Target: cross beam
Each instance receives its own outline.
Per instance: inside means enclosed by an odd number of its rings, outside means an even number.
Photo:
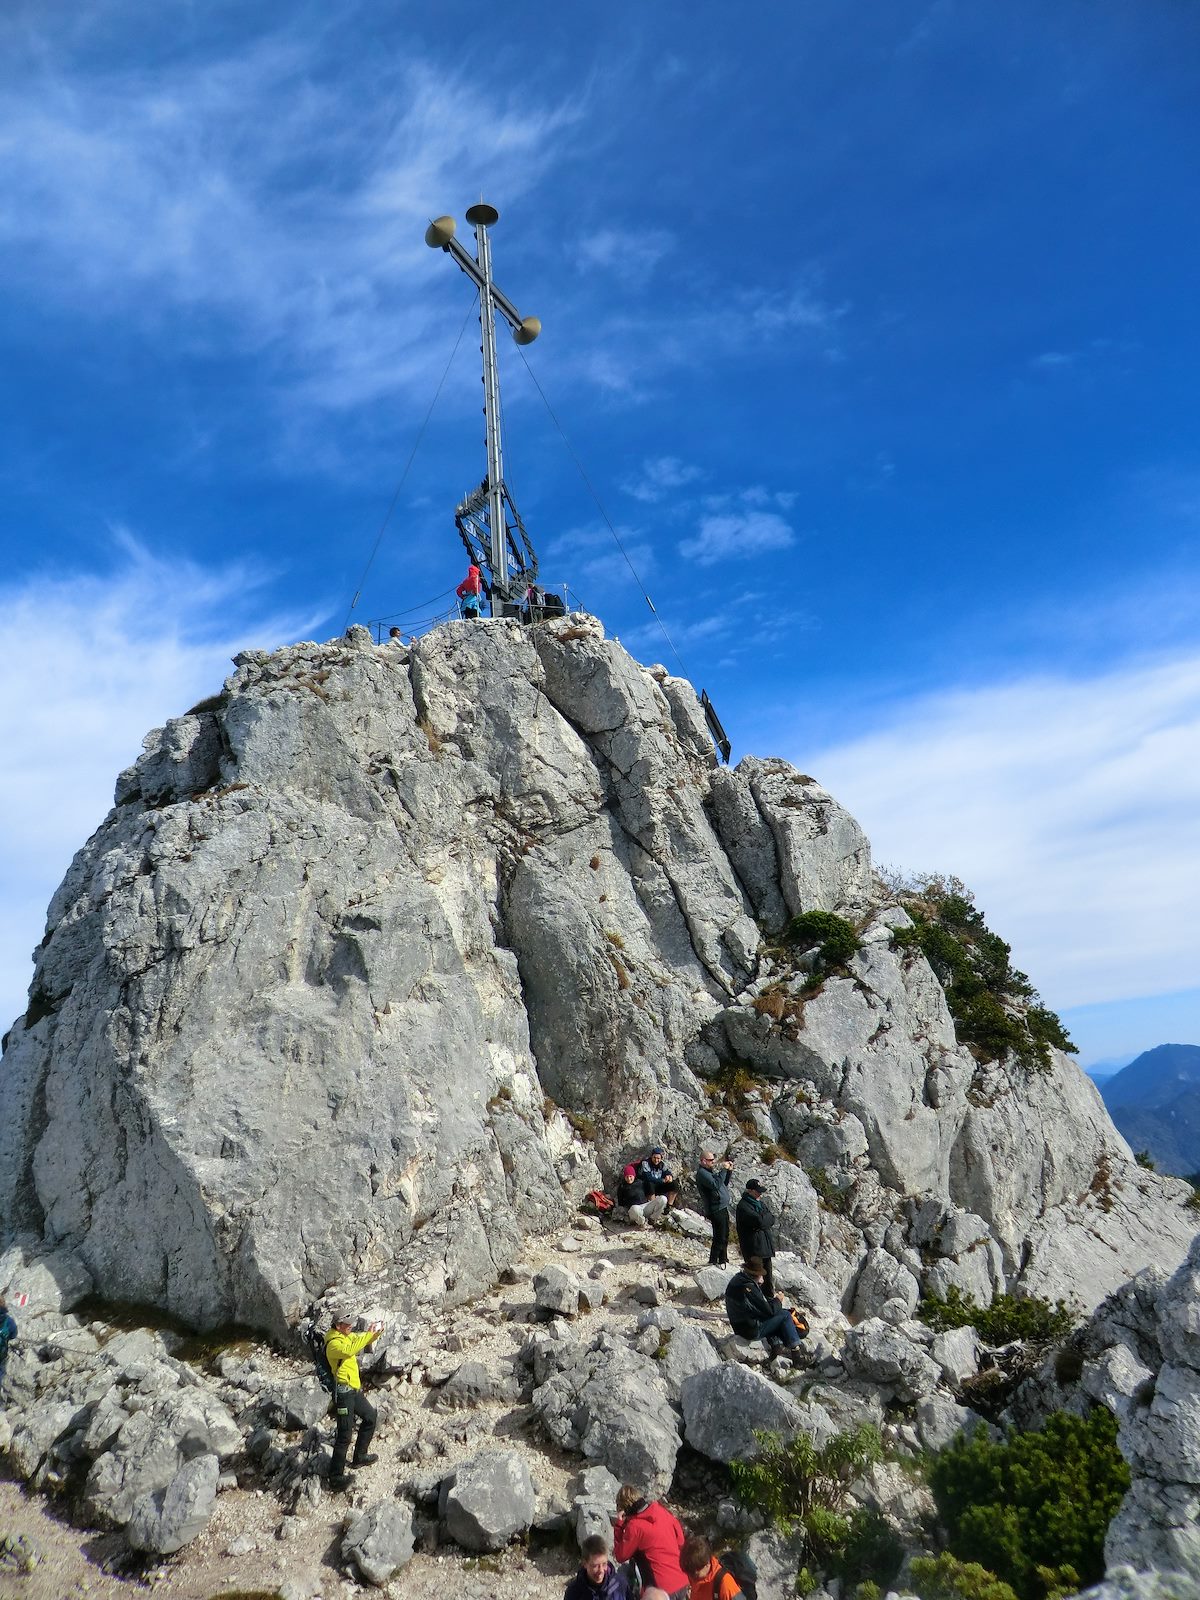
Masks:
[[[476,253],[474,258],[455,239],[456,220],[448,215],[432,220],[425,234],[426,243],[447,253],[479,290],[487,471],[481,490],[487,513],[487,553],[494,614],[498,614],[496,603],[515,606],[523,599],[525,587],[536,579],[537,564],[503,479],[503,470],[498,367],[495,336],[496,312],[508,322],[518,345],[532,344],[542,329],[537,317],[522,318],[513,304],[493,283],[488,228],[498,220],[496,208],[482,202],[467,209],[466,219],[475,229]],[[521,536],[521,547],[514,546],[507,524],[506,503],[511,508]],[[510,550],[516,570],[510,573]]]

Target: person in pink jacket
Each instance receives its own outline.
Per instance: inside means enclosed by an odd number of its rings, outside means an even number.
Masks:
[[[482,585],[482,576],[479,566],[473,562],[469,566],[467,576],[457,587],[455,591],[460,603],[463,618],[478,619],[480,612]]]

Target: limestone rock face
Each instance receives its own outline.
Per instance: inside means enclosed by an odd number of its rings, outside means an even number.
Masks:
[[[921,956],[891,943],[906,917],[874,880],[864,834],[816,781],[773,759],[719,769],[690,685],[638,664],[589,617],[540,624],[446,624],[405,649],[375,646],[362,628],[333,643],[243,654],[220,694],[151,734],[51,903],[26,1014],[8,1034],[0,1074],[0,1288],[37,1280],[40,1301],[61,1314],[89,1294],[155,1306],[198,1328],[241,1322],[281,1336],[305,1306],[348,1286],[395,1317],[472,1299],[511,1265],[525,1236],[563,1227],[583,1193],[657,1140],[685,1178],[706,1144],[728,1149],[739,1186],[765,1173],[792,1282],[807,1304],[902,1320],[921,1293],[959,1287],[981,1299],[1017,1286],[1093,1306],[1146,1261],[1173,1272],[1192,1234],[1183,1186],[1137,1169],[1090,1084],[1065,1056],[1044,1076],[1005,1062],[982,1066],[957,1040],[941,986]],[[793,914],[817,907],[854,920],[863,948],[814,993],[801,957],[771,944]],[[666,1414],[646,1475],[668,1472],[677,1434]],[[589,1452],[597,1460],[625,1450],[596,1424]]]

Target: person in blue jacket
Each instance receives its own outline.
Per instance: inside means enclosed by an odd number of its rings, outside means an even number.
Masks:
[[[6,1300],[0,1295],[0,1397],[3,1392],[9,1347],[18,1335],[18,1326],[8,1310]]]
[[[610,1561],[607,1541],[602,1534],[594,1534],[584,1539],[581,1544],[582,1564],[564,1590],[564,1600],[630,1600],[630,1591],[627,1577]]]

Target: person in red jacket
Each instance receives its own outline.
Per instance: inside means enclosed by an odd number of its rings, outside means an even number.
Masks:
[[[475,619],[479,618],[482,583],[481,570],[473,561],[469,566],[467,576],[457,587],[455,591],[460,603],[463,618]]]
[[[632,1485],[625,1485],[618,1493],[613,1539],[613,1557],[620,1563],[636,1561],[641,1574],[643,1587],[656,1586],[672,1597],[686,1596],[690,1582],[680,1564],[679,1554],[685,1540],[685,1533],[678,1519],[659,1501],[650,1500]]]

